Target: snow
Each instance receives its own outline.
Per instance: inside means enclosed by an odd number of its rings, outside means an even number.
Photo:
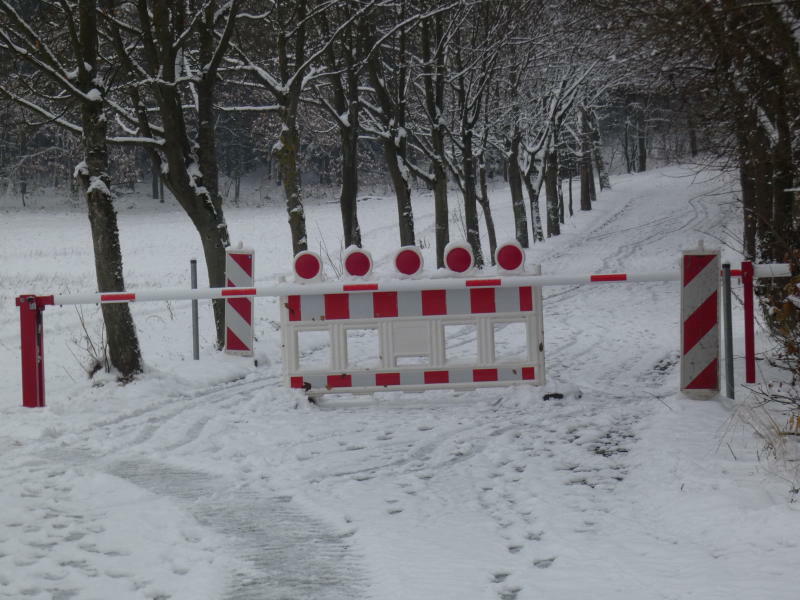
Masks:
[[[89,185],[86,192],[88,194],[95,191],[100,191],[100,193],[106,197],[111,197],[111,192],[105,182],[101,177],[91,176],[89,181]]]
[[[726,400],[692,401],[678,394],[679,295],[675,281],[545,289],[546,387],[328,397],[317,407],[281,385],[278,299],[256,301],[256,361],[215,352],[210,305],[201,302],[201,360],[191,361],[190,302],[144,303],[131,305],[147,366],[145,374],[129,386],[119,386],[109,374],[87,381],[81,367],[81,323],[72,307],[48,307],[44,315],[48,408],[23,410],[20,405],[18,321],[12,298],[21,293],[83,292],[95,290],[89,225],[83,212],[65,206],[47,211],[3,209],[4,234],[0,239],[0,417],[0,598],[183,599],[287,598],[404,600],[563,599],[795,599],[798,585],[797,555],[800,544],[796,477],[785,464],[767,460],[763,441],[733,416],[743,405]],[[563,227],[563,235],[527,250],[528,264],[541,263],[544,275],[676,269],[681,250],[704,240],[706,247],[722,246],[723,260],[738,261],[730,235],[740,230],[740,213],[725,182],[674,166],[640,175],[617,177],[589,213],[579,213]],[[128,288],[189,286],[188,259],[203,255],[196,232],[176,204],[126,198],[117,202]],[[259,284],[291,272],[289,231],[279,203],[257,208],[225,209],[231,231],[256,251]],[[364,246],[374,257],[377,277],[386,277],[398,242],[393,197],[358,203]],[[342,251],[338,206],[311,197],[306,204],[310,247],[337,261]],[[434,264],[433,201],[425,194],[414,194],[413,207],[428,274]],[[490,192],[500,240],[514,233],[508,188],[496,184]],[[741,308],[735,306],[736,381],[743,381]],[[97,336],[100,311],[94,306],[82,309],[89,335]],[[504,350],[520,352],[525,340],[510,337]],[[735,390],[741,403],[750,393],[741,385]],[[355,357],[367,358],[367,348],[356,346]]]

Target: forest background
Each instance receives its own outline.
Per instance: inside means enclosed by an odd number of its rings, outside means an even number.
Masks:
[[[138,183],[148,182],[155,202],[173,196],[197,230],[211,287],[224,286],[224,254],[230,240],[224,207],[239,203],[241,179],[256,176],[281,186],[293,242],[287,256],[308,247],[303,203],[309,184],[339,187],[342,247],[361,244],[357,206],[377,184],[389,186],[395,198],[398,244],[418,245],[410,196],[418,186],[433,190],[437,267],[448,242],[462,237],[472,246],[478,268],[492,261],[497,242],[488,197],[490,181],[503,177],[509,184],[517,241],[524,247],[547,242],[576,210],[587,211],[610,184],[609,171],[642,172],[650,166],[684,159],[738,172],[743,219],[742,256],[759,262],[798,261],[800,158],[800,2],[747,2],[743,0],[657,0],[653,2],[538,0],[283,0],[279,2],[248,0],[0,0],[0,193],[25,208],[26,197],[43,188],[58,188],[86,207],[91,227],[99,292],[126,289],[114,201]],[[774,334],[784,343],[778,360],[799,377],[800,322],[795,280],[760,290]],[[135,328],[127,304],[103,305],[109,362],[125,380],[143,369]],[[222,345],[222,305],[215,307],[217,340]],[[572,179],[580,180],[580,196],[572,199]],[[486,230],[489,248],[481,247],[480,227]]]

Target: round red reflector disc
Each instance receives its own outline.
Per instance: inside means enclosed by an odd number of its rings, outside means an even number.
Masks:
[[[522,265],[524,257],[523,253],[520,248],[511,244],[501,246],[497,253],[497,263],[503,270],[512,271],[517,270]]]
[[[418,272],[422,266],[422,261],[420,256],[415,251],[408,249],[399,251],[395,258],[395,264],[397,271],[405,275],[412,275]]]
[[[445,258],[446,267],[455,272],[462,273],[468,270],[472,264],[472,255],[466,248],[460,247],[456,247],[449,251]]]
[[[295,259],[295,271],[298,276],[303,279],[312,279],[321,273],[321,262],[315,255],[311,253],[302,254]]]
[[[369,273],[371,266],[371,262],[368,256],[363,252],[357,251],[353,251],[345,258],[345,268],[348,273],[353,276],[363,276]]]

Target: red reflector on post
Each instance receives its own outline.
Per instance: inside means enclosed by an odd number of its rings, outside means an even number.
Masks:
[[[405,247],[398,251],[395,257],[395,267],[400,274],[409,275],[413,275],[419,272],[422,267],[422,256],[418,249],[414,247]]]

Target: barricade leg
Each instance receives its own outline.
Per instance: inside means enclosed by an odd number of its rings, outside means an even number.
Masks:
[[[37,297],[32,295],[18,297],[16,303],[20,310],[22,381],[23,406],[32,408],[45,406],[45,392],[43,342],[43,314],[44,306],[40,304]]]
[[[720,256],[718,251],[706,251],[702,247],[696,250],[684,252],[682,259],[681,328],[681,389],[687,396],[698,399],[707,398],[719,392],[720,333],[719,313]]]

